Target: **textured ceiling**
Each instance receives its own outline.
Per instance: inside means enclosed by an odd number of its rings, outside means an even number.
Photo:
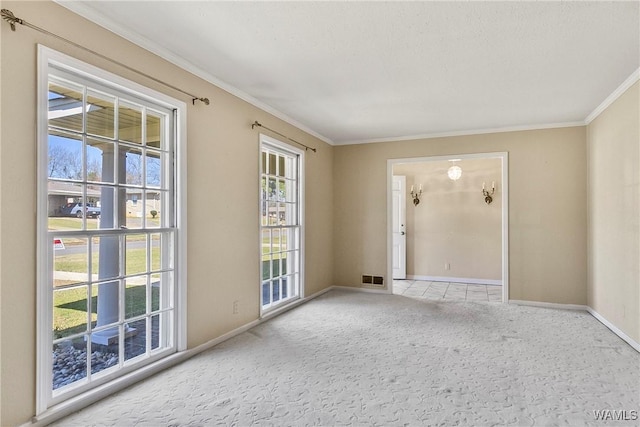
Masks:
[[[336,144],[492,129],[538,127],[581,122],[640,66],[640,2],[253,2],[212,2],[166,1],[162,2],[60,1],[62,5],[254,103]]]

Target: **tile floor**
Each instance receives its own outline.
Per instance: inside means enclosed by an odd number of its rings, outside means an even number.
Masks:
[[[433,300],[455,300],[459,301],[463,300],[477,302],[502,302],[502,287],[493,285],[484,285],[448,282],[437,282],[414,280],[393,280],[393,294],[417,298],[421,298]]]

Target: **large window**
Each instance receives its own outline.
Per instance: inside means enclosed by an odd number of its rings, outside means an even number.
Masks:
[[[261,282],[261,310],[265,312],[300,297],[302,293],[302,180],[302,152],[286,146],[261,134],[261,196],[260,200],[261,216]]]
[[[176,146],[176,124],[174,111],[163,102],[75,70],[71,67],[47,63],[47,89],[40,92],[46,98],[46,117],[42,115],[40,144],[39,175],[40,266],[47,269],[40,275],[40,328],[50,332],[40,334],[40,410],[176,351],[178,314],[177,293],[177,198],[175,158]]]

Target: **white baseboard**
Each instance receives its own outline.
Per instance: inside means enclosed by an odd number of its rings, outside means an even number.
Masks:
[[[180,353],[184,355],[185,360],[190,358],[219,344],[240,334],[245,332],[250,329],[260,324],[262,321],[261,319],[257,319],[239,327],[220,336],[216,338],[199,345],[193,348],[185,350],[184,352]]]
[[[493,285],[502,286],[502,280],[484,279],[468,278],[464,278],[441,276],[433,276],[411,275],[407,275],[407,279],[412,280],[429,281],[444,282],[465,283],[474,284],[489,285]]]
[[[591,307],[587,307],[587,311],[594,317],[613,332],[619,337],[626,342],[633,348],[640,353],[640,344],[627,335],[621,330],[610,322],[605,318],[593,309]]]
[[[338,290],[369,293],[388,294],[388,290],[358,287],[338,286],[331,286],[320,291],[271,312],[260,318],[250,322],[196,347],[172,355],[89,391],[52,407],[21,426],[44,426],[81,409],[116,392],[132,385],[161,371],[171,367],[238,335],[264,322],[332,290]],[[589,313],[637,351],[640,352],[640,345],[614,325],[590,307],[584,305],[564,304],[518,300],[509,300],[510,304],[558,309],[579,310],[587,311]]]
[[[539,307],[556,309],[577,310],[587,311],[590,314],[604,325],[620,338],[637,351],[640,352],[640,344],[634,340],[592,308],[586,305],[564,304],[519,300],[509,300],[509,303],[518,305]]]
[[[268,312],[261,316],[260,321],[265,321],[277,316],[317,297],[330,291],[334,287],[328,287],[311,295],[307,297],[296,300],[281,307]]]
[[[511,299],[508,303],[512,304],[526,306],[531,306],[536,307],[558,309],[571,310],[575,310],[588,311],[588,307],[586,305],[568,304],[554,303],[533,301],[519,300],[515,300]]]
[[[189,357],[185,355],[186,351],[173,354],[155,362],[99,386],[51,407],[39,415],[32,417],[31,421],[23,424],[22,427],[31,426],[45,426],[77,411],[119,391],[175,365],[184,361]]]
[[[332,290],[335,287],[328,287],[310,296],[300,299],[268,313],[260,318],[252,321],[220,336],[197,346],[171,355],[151,364],[116,379],[56,405],[48,409],[38,416],[32,418],[30,422],[25,423],[20,427],[35,426],[45,426],[104,398],[147,378],[184,361],[225,341],[245,332],[250,329],[289,310]]]
[[[287,311],[288,311],[319,296],[330,291],[334,287],[328,287],[307,297],[299,299],[267,313],[259,318],[239,327],[220,336],[191,349],[187,350],[179,354],[184,355],[185,360],[211,348],[225,341],[243,333],[252,328]]]
[[[361,287],[339,286],[332,286],[329,290],[336,290],[351,291],[369,293],[385,294],[389,294],[389,290],[385,288],[381,289],[378,289],[366,287]]]

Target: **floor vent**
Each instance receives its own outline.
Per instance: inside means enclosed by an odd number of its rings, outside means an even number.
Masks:
[[[384,286],[384,280],[383,276],[362,275],[362,284],[377,286]]]

